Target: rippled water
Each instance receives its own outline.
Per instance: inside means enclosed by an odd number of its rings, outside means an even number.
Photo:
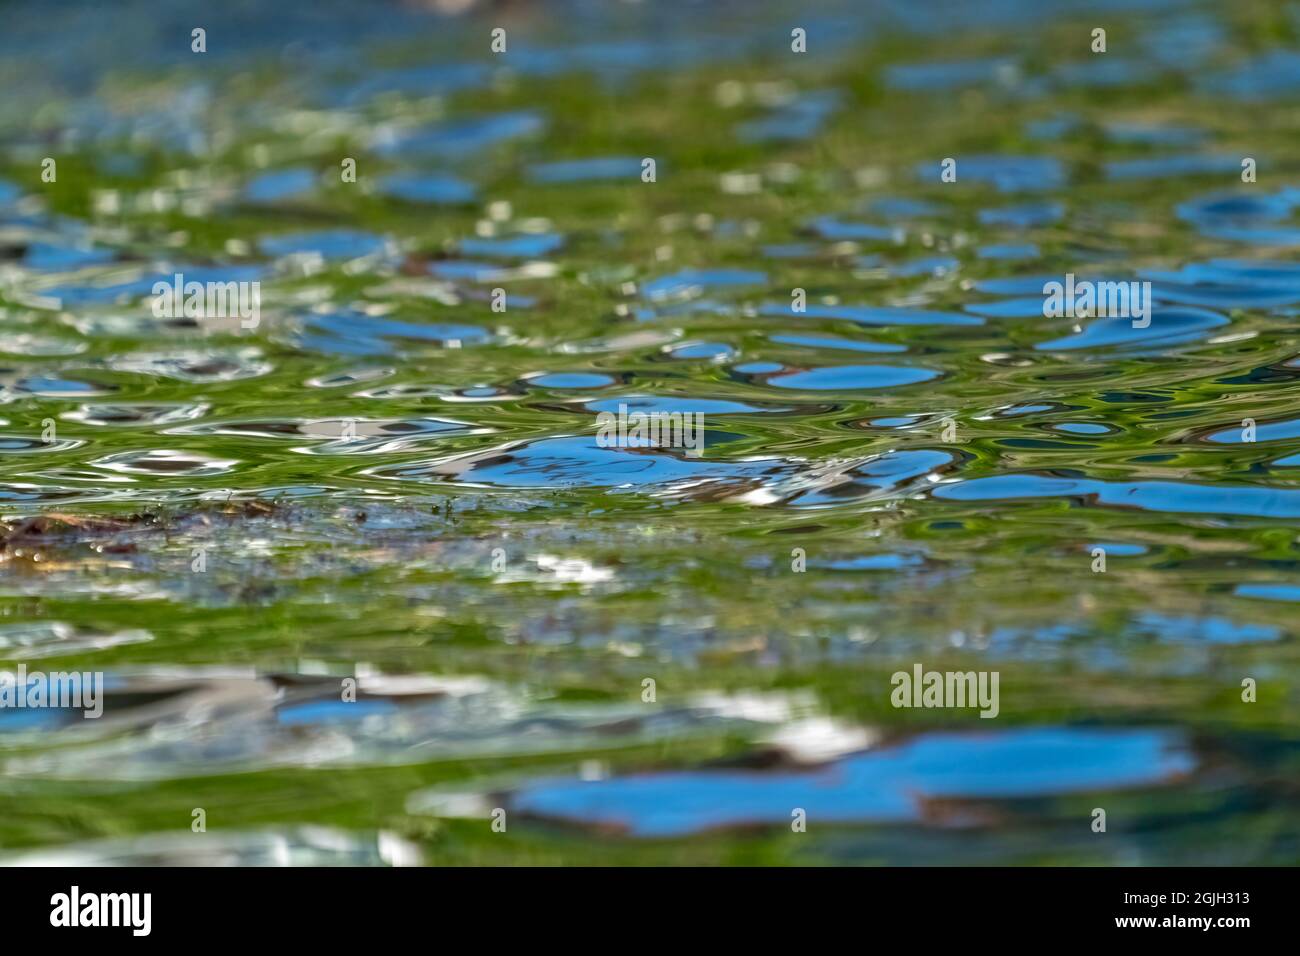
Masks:
[[[777,4],[521,4],[440,17],[421,4],[232,4],[227,8],[11,4],[0,46],[0,667],[105,673],[103,719],[68,709],[0,709],[0,843],[15,861],[366,863],[455,862],[1290,863],[1299,850],[1296,626],[1300,501],[1300,177],[1293,156],[1300,17],[1284,4],[1162,0],[1108,5],[1002,0],[992,3]],[[1001,713],[892,708],[890,674],[914,665],[1001,673]],[[1044,318],[1044,284],[1065,278],[1152,283],[1150,325],[1114,317]],[[180,273],[190,282],[260,282],[261,318],[156,316],[151,290]],[[596,415],[620,409],[704,415],[703,450],[601,444]],[[790,52],[791,27],[807,28],[808,53]],[[190,29],[204,25],[209,53],[190,52]],[[1093,27],[1108,28],[1108,52],[1089,52]],[[790,807],[807,810],[808,832],[790,832]],[[504,55],[487,47],[498,24],[510,35]]]

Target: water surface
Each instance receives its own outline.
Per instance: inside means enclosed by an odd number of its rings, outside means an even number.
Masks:
[[[9,4],[0,46],[0,668],[103,673],[105,717],[91,722],[72,709],[0,709],[0,843],[11,861],[319,863],[1293,863],[1297,855],[1296,607],[1300,505],[1300,178],[1294,161],[1300,18],[1284,4],[1146,0],[1091,12],[1069,1],[587,4],[352,4],[277,4]],[[890,706],[891,673],[925,668],[1000,672],[1000,714]],[[1042,285],[1066,277],[1152,283],[1150,327],[1119,317],[1045,318]],[[198,282],[260,282],[261,319],[154,314],[150,290],[178,273]],[[596,442],[597,414],[620,409],[704,415],[703,451]],[[194,25],[207,26],[208,53],[190,51]],[[1091,29],[1102,23],[1110,49],[1091,54]],[[496,25],[509,31],[507,53],[488,50]],[[792,27],[807,29],[808,53],[790,51]],[[1108,809],[1108,833],[1090,829],[1095,807]]]

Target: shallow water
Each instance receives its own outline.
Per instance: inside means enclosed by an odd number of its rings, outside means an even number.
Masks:
[[[0,709],[0,843],[12,861],[367,863],[1293,863],[1300,848],[1296,663],[1300,496],[1300,219],[1291,106],[1300,90],[1300,16],[1283,4],[1148,0],[1088,13],[1072,2],[815,4],[791,21],[790,4],[521,4],[440,17],[426,6],[327,2],[277,5],[118,6],[11,4],[0,49],[0,668],[104,673],[104,717],[86,721],[72,708]],[[1002,678],[997,719],[966,709],[895,709],[889,677],[920,662],[929,670],[996,670]],[[1066,277],[1152,282],[1152,318],[1045,318],[1043,285]],[[156,316],[152,288],[174,278],[261,283],[261,318]],[[596,415],[620,409],[703,414],[703,449],[600,445]],[[190,29],[203,24],[209,53],[190,52]],[[789,50],[794,25],[808,29],[808,53]],[[1108,28],[1108,53],[1088,50],[1096,25]],[[488,52],[496,25],[508,29],[507,53]],[[1241,182],[1241,158],[1257,160],[1257,182]]]

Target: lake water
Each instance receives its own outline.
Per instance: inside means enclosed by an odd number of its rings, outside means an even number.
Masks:
[[[1297,611],[1300,606],[1300,170],[1296,158],[1300,15],[1284,3],[1054,2],[680,3],[356,4],[7,4],[0,53],[0,667],[36,687],[64,672],[102,676],[102,718],[69,707],[0,707],[0,845],[10,861],[318,863],[1036,863],[1187,864],[1293,863],[1300,848]],[[997,717],[966,707],[894,707],[892,674],[924,670],[999,674]],[[1043,286],[1068,278],[1147,289],[1148,322],[1101,314],[1047,317]],[[600,414],[703,415],[701,449],[602,440]],[[208,286],[257,291],[257,312],[213,309]],[[182,293],[160,309],[158,283]]]

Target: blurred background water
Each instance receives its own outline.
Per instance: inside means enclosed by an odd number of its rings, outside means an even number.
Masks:
[[[0,707],[0,842],[10,862],[326,864],[495,863],[1294,863],[1297,853],[1300,370],[1299,12],[1273,2],[531,2],[15,3],[0,9],[0,668],[104,673],[105,715]],[[1044,318],[1042,285],[1066,276],[1152,283],[1151,325],[1113,318]],[[926,669],[999,672],[1000,711],[893,708],[890,675]],[[154,314],[151,289],[173,278],[261,283],[261,322]],[[705,451],[600,446],[596,414],[630,410],[704,413]]]

